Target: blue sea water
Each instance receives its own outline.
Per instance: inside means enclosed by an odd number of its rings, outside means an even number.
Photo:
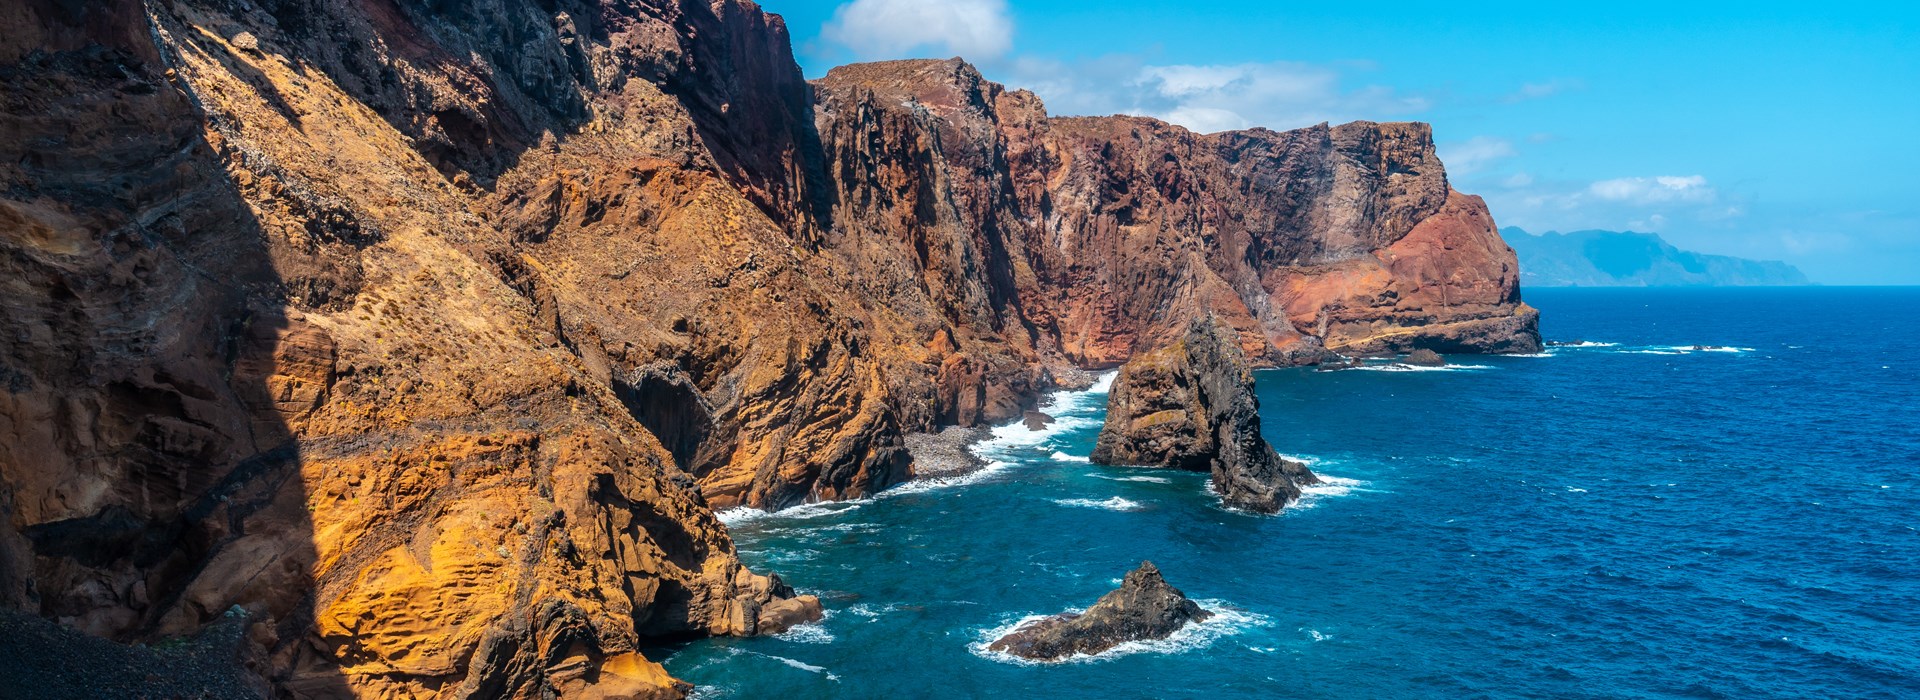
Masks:
[[[823,597],[830,616],[778,638],[705,640],[662,652],[669,670],[714,698],[1459,698],[1920,698],[1920,325],[1920,289],[1813,289],[1777,290],[1528,290],[1549,340],[1587,342],[1529,357],[1454,357],[1452,369],[1280,370],[1257,372],[1265,433],[1281,452],[1306,458],[1331,481],[1279,516],[1252,516],[1219,509],[1200,475],[1091,465],[1084,461],[1099,427],[1105,394],[1061,395],[1051,431],[1004,428],[980,448],[996,466],[955,483],[914,483],[869,501],[727,517],[746,561]],[[1123,654],[1056,664],[1021,663],[983,651],[983,642],[1027,616],[1088,606],[1144,558],[1220,617],[1166,641],[1133,646]]]

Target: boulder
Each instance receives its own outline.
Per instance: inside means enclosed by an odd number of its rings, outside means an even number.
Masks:
[[[1422,348],[1411,351],[1403,360],[1404,364],[1423,367],[1440,367],[1446,365],[1446,361],[1437,353],[1431,350]]]
[[[1213,616],[1165,581],[1158,569],[1150,562],[1143,562],[1140,567],[1128,574],[1119,588],[1104,595],[1083,613],[1064,613],[1023,625],[991,643],[988,649],[1029,659],[1053,661],[1077,654],[1098,654],[1130,641],[1167,638],[1190,622],[1203,621]]]
[[[801,595],[795,597],[773,600],[760,608],[756,621],[757,633],[761,635],[771,635],[783,633],[795,626],[821,620],[825,616],[818,597],[811,595]]]
[[[1038,431],[1044,429],[1046,425],[1055,422],[1055,418],[1042,412],[1029,410],[1024,413],[1023,422],[1029,430]]]

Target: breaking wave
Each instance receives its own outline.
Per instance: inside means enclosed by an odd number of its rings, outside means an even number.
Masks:
[[[1086,499],[1082,498],[1072,499],[1054,499],[1055,503],[1068,506],[1101,509],[1116,511],[1135,511],[1145,509],[1144,505],[1138,502],[1116,496],[1102,500]]]

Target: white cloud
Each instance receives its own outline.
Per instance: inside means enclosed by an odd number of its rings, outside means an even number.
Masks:
[[[1115,56],[1073,64],[1037,59],[1016,59],[1007,83],[1034,91],[1045,100],[1051,113],[1058,115],[1100,115],[1121,113],[1155,117],[1203,133],[1261,126],[1279,130],[1362,119],[1385,120],[1420,112],[1430,106],[1425,98],[1401,94],[1384,87],[1345,88],[1341,71],[1329,66],[1290,62],[1202,65],[1148,65],[1133,57]]]
[[[1739,196],[1724,196],[1702,175],[1626,177],[1590,182],[1537,180],[1530,175],[1518,174],[1499,181],[1504,187],[1484,190],[1491,209],[1502,225],[1515,225],[1531,230],[1576,230],[1589,228],[1662,232],[1714,230],[1735,230],[1748,210]]]
[[[1444,144],[1439,147],[1439,156],[1451,175],[1462,175],[1477,172],[1498,161],[1518,155],[1518,152],[1508,140],[1487,136],[1478,136],[1463,142]]]
[[[825,40],[844,46],[863,58],[873,59],[910,57],[917,51],[932,49],[943,56],[954,55],[977,61],[1001,57],[1012,49],[1014,26],[1005,0],[854,0],[837,8],[833,18],[821,30]]]
[[[1668,221],[1667,217],[1661,214],[1656,213],[1644,219],[1632,221],[1627,224],[1630,230],[1658,232],[1665,229]]]
[[[1541,83],[1531,83],[1523,84],[1519,89],[1505,97],[1502,101],[1508,103],[1514,103],[1545,98],[1568,91],[1581,89],[1585,87],[1584,81],[1568,79],[1556,79]]]
[[[1619,178],[1594,182],[1589,187],[1589,192],[1595,197],[1602,200],[1644,205],[1674,202],[1697,203],[1708,203],[1717,199],[1717,191],[1700,175],[1686,176],[1668,176]]]

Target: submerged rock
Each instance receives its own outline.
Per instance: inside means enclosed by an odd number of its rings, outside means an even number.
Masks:
[[[1024,425],[1030,430],[1037,431],[1044,429],[1049,424],[1054,423],[1056,419],[1054,417],[1042,412],[1029,410],[1025,412],[1023,418]]]
[[[1303,464],[1282,459],[1262,437],[1252,376],[1232,330],[1213,317],[1192,322],[1185,336],[1167,348],[1139,355],[1121,368],[1110,392],[1106,422],[1090,459],[1099,464],[1156,466],[1213,473],[1213,485],[1226,505],[1266,513],[1275,512],[1299,496],[1301,486],[1319,482]]]
[[[1403,361],[1405,364],[1423,367],[1441,367],[1447,364],[1444,358],[1432,350],[1423,348],[1411,351]]]
[[[1316,369],[1320,371],[1333,371],[1363,367],[1365,364],[1363,360],[1359,358],[1351,358],[1335,356],[1319,364]]]
[[[1129,641],[1167,638],[1190,622],[1203,621],[1213,616],[1165,581],[1158,569],[1150,562],[1145,562],[1127,575],[1119,588],[1106,594],[1083,613],[1063,613],[1021,626],[989,645],[990,650],[1036,660],[1056,660],[1076,654],[1097,654]]]

